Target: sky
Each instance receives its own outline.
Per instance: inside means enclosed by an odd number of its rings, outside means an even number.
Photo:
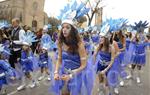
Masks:
[[[128,19],[130,23],[132,23],[136,21],[143,20],[148,20],[150,23],[150,12],[147,10],[150,9],[149,3],[150,5],[150,0],[104,0],[105,2],[105,6],[103,12],[103,19],[110,18],[110,17],[114,18],[118,18],[121,17],[126,18]],[[45,7],[44,9],[48,15],[49,16],[54,16],[54,17],[59,15],[60,11],[60,9],[61,9],[66,5],[68,0],[45,0]],[[78,2],[82,1],[86,1],[84,0],[77,0]],[[92,1],[97,1],[95,0],[94,0]]]

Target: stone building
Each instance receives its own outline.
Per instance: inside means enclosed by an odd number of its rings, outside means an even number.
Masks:
[[[48,21],[48,17],[47,16],[45,12],[44,14],[44,4],[45,0],[4,0],[0,2],[0,21],[6,21],[10,23],[12,19],[12,18],[17,17],[19,18],[23,25],[27,25],[35,28],[35,29],[43,27],[43,25],[47,23],[46,21]]]

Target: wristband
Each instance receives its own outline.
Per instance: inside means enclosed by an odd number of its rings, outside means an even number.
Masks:
[[[54,74],[58,74],[58,71],[55,71]]]
[[[73,77],[73,75],[71,74],[69,74],[70,79],[74,78]]]

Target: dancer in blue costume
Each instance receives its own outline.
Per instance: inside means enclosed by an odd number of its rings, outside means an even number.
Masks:
[[[7,42],[4,43],[4,48],[7,52],[6,53],[4,52],[3,54],[5,61],[9,62],[7,61],[9,61],[10,53],[10,43],[7,39]]]
[[[142,42],[139,37],[139,36],[138,32],[133,40],[133,42],[132,42],[135,48],[135,49],[132,56],[131,61],[132,65],[131,76],[132,78],[133,72],[133,71],[137,65],[138,72],[137,70],[138,74],[136,78],[137,83],[141,83],[140,76],[141,67],[145,65],[146,61],[146,56],[145,52],[147,44],[145,43],[147,42]]]
[[[137,32],[135,36],[132,40],[132,42],[134,46],[135,50],[134,48],[134,51],[132,55],[131,62],[132,65],[131,76],[133,76],[133,73],[136,66],[137,66],[137,72],[136,81],[137,83],[141,83],[140,76],[142,66],[144,66],[146,62],[146,55],[145,51],[147,44],[146,42],[149,40],[147,39],[145,34],[144,33],[144,29],[146,29],[148,25],[148,23],[146,20],[145,22],[139,21],[140,22],[136,23],[135,24],[133,27],[134,31],[135,29],[136,31]]]
[[[5,56],[2,55],[5,54],[10,54],[9,51],[5,50],[3,45],[1,43],[0,46],[0,94],[4,94],[5,93],[6,95],[6,92],[2,90],[5,90],[3,89],[3,85],[8,84],[7,78],[8,79],[14,80],[15,78],[15,72],[13,68],[11,68],[11,67],[7,61],[5,61]]]
[[[47,74],[47,78],[49,81],[51,80],[50,75],[49,69],[52,68],[52,61],[48,54],[49,51],[51,46],[52,46],[52,42],[49,38],[51,37],[48,35],[46,36],[48,37],[47,39],[45,35],[45,38],[42,38],[41,41],[41,47],[39,55],[39,65],[41,69],[41,75],[38,80],[41,81],[44,77],[45,79],[46,75],[44,74]]]
[[[87,56],[86,53],[84,46],[84,44],[79,35],[77,31],[74,27],[70,22],[70,21],[65,20],[62,24],[62,28],[60,36],[58,42],[58,62],[57,62],[54,74],[54,78],[56,81],[56,83],[54,87],[55,93],[55,95],[60,95],[62,92],[62,95],[81,95],[81,87],[83,83],[83,72],[81,72],[85,69],[86,65]],[[92,94],[90,93],[92,92],[88,93],[86,94]]]
[[[86,74],[88,70],[85,68],[88,68],[86,64],[87,64],[87,58],[86,51],[85,49],[83,40],[81,39],[79,34],[76,28],[75,27],[75,22],[79,20],[78,19],[88,13],[90,9],[85,7],[81,4],[80,6],[77,6],[77,2],[75,0],[72,6],[65,6],[64,10],[62,11],[63,13],[61,14],[62,22],[62,27],[58,41],[58,59],[56,65],[54,76],[55,81],[54,88],[55,95],[61,95],[59,94],[68,95],[84,95],[84,93],[82,93],[83,89],[81,89],[82,85],[85,83],[86,90],[85,94],[87,95],[91,95],[92,90],[92,86],[91,82],[93,82],[94,81],[89,81],[89,78],[84,74]],[[92,77],[92,76],[93,75],[89,76]],[[85,70],[86,72],[83,71]],[[91,85],[88,85],[89,84]]]
[[[32,74],[34,68],[34,64],[36,64],[35,61],[33,65],[33,61],[34,57],[32,51],[30,47],[32,44],[32,42],[36,42],[38,40],[35,40],[36,36],[35,37],[34,33],[30,32],[25,32],[27,33],[24,33],[22,38],[21,41],[22,46],[21,57],[22,58],[18,59],[21,66],[22,71],[23,75],[21,81],[22,79],[22,81],[21,85],[16,89],[19,91],[23,89],[27,86],[31,87],[29,88],[34,88],[35,86],[36,85],[34,76]],[[30,82],[28,86],[27,84],[29,83],[26,83],[26,82],[28,78]]]
[[[54,76],[55,82],[56,82],[54,86],[55,94],[56,95],[61,95],[59,94],[68,95],[82,95],[82,93],[87,93],[87,95],[91,95],[92,92],[92,87],[87,87],[89,83],[87,79],[87,78],[84,77],[84,73],[83,72],[86,67],[87,59],[86,51],[84,46],[84,42],[81,39],[79,35],[77,30],[74,28],[73,24],[69,23],[71,22],[67,20],[62,23],[62,28],[61,33],[59,37],[58,44],[58,61],[56,65]],[[87,83],[86,84],[86,89],[88,89],[87,92],[81,92],[82,90],[81,88],[83,83],[84,83],[83,79],[85,79]],[[92,86],[91,84],[90,86]],[[89,91],[90,89],[91,91]]]
[[[48,49],[43,47],[40,52],[39,55],[39,65],[41,69],[41,75],[38,80],[41,81],[45,76],[45,72],[47,75],[47,80],[51,81],[49,80],[51,80],[50,75],[49,68],[51,67],[49,67],[52,63],[52,61],[48,55]]]
[[[43,34],[41,40],[41,46],[43,46],[44,42],[42,41],[52,42],[52,40],[49,34],[47,34],[48,30],[48,26],[46,24],[43,28]]]
[[[90,36],[86,31],[83,35],[83,39],[85,43],[85,48],[87,52],[88,55],[91,55],[92,53],[92,47],[90,39]]]
[[[128,51],[130,43],[131,43],[132,35],[131,31],[127,31],[126,38],[126,50]]]
[[[100,38],[97,32],[98,31],[94,31],[91,37],[91,38],[94,44],[95,42],[96,46],[99,42],[99,38]]]
[[[123,65],[125,65],[124,61],[124,57],[126,48],[126,37],[123,35],[122,30],[118,30],[120,31],[115,32],[113,36],[115,37],[113,39],[117,42],[119,49],[120,54],[118,56],[118,61],[119,59],[118,63],[119,61],[118,65],[120,66],[120,74],[121,78],[120,77],[121,82],[120,80],[120,86],[124,86],[124,81],[121,79],[126,77],[125,75],[124,77],[124,69]]]
[[[110,26],[107,23],[106,25],[104,24],[101,29],[101,33],[100,34],[101,38],[99,39],[101,39],[99,45],[96,50],[94,54],[94,62],[97,66],[95,67],[97,67],[97,71],[96,71],[98,75],[99,79],[99,90],[102,91],[102,87],[104,89],[104,93],[106,93],[103,95],[110,95],[109,89],[108,87],[109,83],[108,83],[109,81],[109,77],[108,79],[107,75],[110,71],[111,73],[111,69],[110,69],[112,66],[114,62],[115,57],[117,56],[117,52],[115,48],[117,46],[117,42],[115,47],[115,42],[113,42],[113,45],[110,41],[110,36],[108,35],[109,29]]]
[[[124,70],[121,63],[122,63],[121,57],[122,59],[124,54],[125,48],[125,38],[122,34],[122,30],[124,25],[125,25],[127,20],[125,19],[115,19],[109,18],[111,19],[105,20],[108,21],[107,24],[108,22],[110,26],[109,32],[110,31],[112,34],[110,39],[110,43],[111,42],[113,46],[115,46],[117,56],[118,55],[115,59],[113,64],[111,68],[110,67],[111,72],[108,73],[108,77],[109,81],[108,82],[110,86],[114,88],[114,92],[117,94],[119,94],[118,84],[120,75],[124,75]],[[104,23],[107,23],[105,21]],[[117,46],[116,44],[117,41]]]

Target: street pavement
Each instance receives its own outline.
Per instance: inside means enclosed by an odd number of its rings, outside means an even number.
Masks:
[[[139,84],[136,83],[135,79],[125,80],[125,86],[123,87],[119,87],[119,91],[121,93],[118,95],[150,95],[150,68],[149,70],[150,66],[150,51],[147,51],[147,59],[146,57],[147,61],[146,66],[142,68],[141,81],[143,81]],[[52,95],[52,94],[49,90],[50,84],[51,86],[51,81],[49,81],[45,79],[45,80],[40,81],[38,86],[32,89],[28,88],[27,88],[23,90],[18,92],[16,89],[18,85],[19,81],[18,81],[16,85],[7,86],[7,89],[8,95]],[[98,85],[97,85],[98,83],[96,79],[95,81],[95,86],[93,91],[93,95],[99,95],[97,90]],[[114,95],[116,94],[111,94]]]

